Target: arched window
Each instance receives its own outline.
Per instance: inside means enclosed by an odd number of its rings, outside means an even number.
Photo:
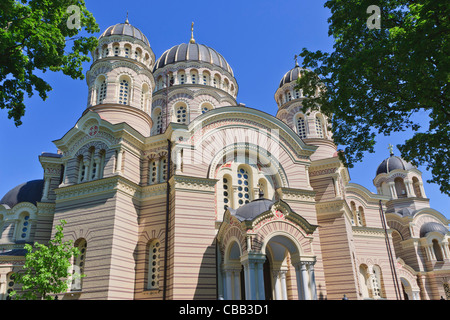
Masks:
[[[176,121],[179,123],[186,124],[188,120],[187,119],[187,106],[183,103],[179,103],[181,104],[177,104],[175,108],[175,113]]]
[[[178,72],[179,84],[185,84],[186,80],[186,77],[184,71],[180,71]]]
[[[296,123],[298,135],[303,139],[306,138],[306,123],[305,119],[303,115],[299,115],[297,118]]]
[[[157,168],[158,170],[157,164],[157,160],[154,159],[149,161],[149,176],[148,181],[149,179],[149,186],[158,182],[158,173]]]
[[[228,79],[224,79],[223,85],[223,89],[224,91],[228,91],[229,86],[229,82]]]
[[[155,240],[149,243],[148,250],[148,270],[147,285],[147,289],[159,289],[159,282],[160,260],[160,245],[159,241]]]
[[[324,136],[324,131],[322,119],[317,115],[316,114],[315,121],[316,131],[317,135],[319,138],[323,138]]]
[[[224,206],[224,210],[227,210],[228,207],[232,208],[232,196],[233,194],[232,181],[231,177],[229,175],[225,175],[223,178],[223,196]]]
[[[102,49],[102,58],[108,57],[109,55],[109,50],[108,45],[105,44]]]
[[[264,198],[269,199],[270,199],[270,197],[268,193],[268,185],[266,180],[262,178],[258,181],[259,192],[262,192]]]
[[[399,177],[398,177],[394,179],[395,188],[397,195],[398,198],[405,198],[407,197],[407,193],[405,184],[403,178]]]
[[[422,194],[420,186],[420,183],[417,177],[413,177],[412,180],[413,187],[414,191],[416,197],[421,198],[423,197]]]
[[[220,84],[220,78],[217,74],[215,77],[214,75],[213,81],[213,85],[215,88],[219,88]]]
[[[201,113],[203,114],[207,112],[208,111],[213,109],[213,106],[209,103],[203,103],[201,107]]]
[[[238,202],[239,206],[241,206],[250,202],[251,198],[251,176],[249,171],[246,167],[242,166],[238,168],[237,176],[238,190],[237,188],[238,194]]]
[[[291,92],[290,91],[286,91],[285,94],[285,98],[287,103],[288,102],[292,100]]]
[[[351,200],[350,204],[352,215],[352,224],[355,225],[356,225],[358,219],[357,216],[357,212],[355,203],[352,201]]]
[[[298,89],[294,89],[294,91],[295,99],[299,99],[301,96],[300,90]]]
[[[210,83],[210,76],[208,72],[203,72],[203,83],[201,84],[205,85],[209,85]]]
[[[142,52],[140,48],[137,48],[134,53],[134,59],[138,61],[141,61],[142,56]]]
[[[121,78],[119,82],[119,104],[121,104],[128,105],[130,100],[129,101],[130,89],[130,84],[129,80],[125,78]]]
[[[373,267],[372,286],[373,294],[373,298],[379,298],[383,297],[382,288],[381,290],[382,277],[381,270],[379,266],[378,265],[374,265]]]
[[[191,83],[193,84],[197,84],[199,78],[198,76],[198,72],[195,70],[191,70],[190,73],[191,79]]]
[[[124,50],[124,55],[126,58],[130,58],[131,56],[131,46],[127,45],[125,45]]]
[[[97,104],[102,104],[105,98],[106,98],[107,90],[107,86],[106,79],[104,76],[100,76],[97,82]]]
[[[441,247],[438,241],[439,240],[433,239],[432,241],[432,245],[435,256],[437,261],[443,261],[443,257]]]
[[[362,206],[359,206],[358,208],[357,215],[358,225],[361,226],[365,226],[365,223],[364,210]]]
[[[72,271],[72,282],[71,289],[74,290],[81,290],[82,286],[82,280],[81,275],[83,275],[85,266],[86,257],[87,243],[85,239],[80,239],[75,242],[75,247],[79,250],[80,254],[78,256],[74,257],[74,261]]]
[[[114,44],[113,46],[114,56],[119,56],[120,54],[120,48],[119,44]]]

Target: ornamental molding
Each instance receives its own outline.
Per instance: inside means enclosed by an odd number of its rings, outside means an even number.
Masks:
[[[37,202],[36,207],[37,205],[38,214],[54,214],[55,212],[55,203],[51,203]]]
[[[110,134],[103,131],[98,131],[95,136],[91,136],[87,133],[85,133],[83,137],[79,139],[73,144],[71,146],[64,154],[65,157],[69,157],[71,156],[89,142],[91,142],[94,144],[100,144],[102,139],[104,141],[106,146],[109,146],[114,145],[119,143],[120,139],[116,138]]]
[[[357,237],[359,236],[364,237],[368,237],[385,238],[385,233],[384,229],[378,228],[362,227],[356,226],[352,226],[352,230],[353,236]],[[392,230],[388,229],[386,233],[391,234]]]
[[[140,187],[123,177],[118,175],[111,177],[77,184],[58,188],[54,190],[56,195],[56,203],[84,198],[88,196],[93,196],[102,195],[114,192],[121,192],[129,196],[136,198],[140,198]]]
[[[209,132],[213,132],[218,129],[235,126],[243,126],[246,128],[260,131],[263,130],[273,139],[273,135],[269,134],[273,129],[277,130],[279,128],[274,128],[269,126],[269,121],[256,116],[250,116],[247,114],[242,114],[242,118],[225,118],[223,117],[229,113],[223,113],[225,114],[220,114],[208,119],[204,122],[199,122],[198,125],[202,127],[198,129],[193,128],[193,133],[190,138],[190,142],[192,143],[196,141],[202,141]],[[297,159],[293,159],[294,162],[310,160],[310,152],[301,148],[299,144],[293,140],[290,136],[284,134],[283,130],[279,130],[279,135],[276,137],[292,152],[288,152],[289,156],[295,155]],[[219,110],[223,108],[218,108],[214,110]]]
[[[340,214],[344,213],[346,210],[347,205],[345,201],[343,200],[337,200],[337,201],[317,202],[316,205],[316,212],[319,214],[327,214],[331,213]]]
[[[280,188],[283,200],[299,201],[310,202],[314,202],[315,204],[315,200],[316,192],[312,190],[299,189],[295,189],[291,188],[282,187]]]
[[[173,190],[187,190],[191,192],[198,193],[198,192],[203,193],[205,192],[210,193],[215,193],[215,186],[218,180],[216,179],[211,179],[195,177],[188,176],[174,175],[170,180],[170,184]]]

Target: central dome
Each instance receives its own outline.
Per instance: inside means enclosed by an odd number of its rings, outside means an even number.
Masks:
[[[233,77],[233,70],[221,54],[220,54],[215,50],[205,45],[194,43],[184,43],[177,45],[166,51],[162,55],[155,63],[154,71],[168,65],[186,61],[196,61],[208,63],[214,66],[217,66],[231,74]]]

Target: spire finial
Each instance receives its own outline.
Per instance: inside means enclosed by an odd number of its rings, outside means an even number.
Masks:
[[[390,156],[393,156],[394,155],[393,150],[393,146],[394,145],[390,144],[389,143],[388,148],[390,151]]]
[[[129,15],[128,11],[127,10],[127,14],[125,24],[129,24],[128,14]]]
[[[191,36],[190,43],[195,44],[194,33],[194,22],[192,22],[191,27]]]
[[[294,59],[295,61],[295,67],[298,67],[299,65],[297,60],[298,56],[299,55],[295,55]]]

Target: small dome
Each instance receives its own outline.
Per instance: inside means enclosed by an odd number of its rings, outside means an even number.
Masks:
[[[297,65],[297,66],[287,72],[283,77],[280,82],[279,88],[288,83],[295,81],[300,77],[302,69],[303,70],[305,69],[301,68]]]
[[[388,173],[392,171],[397,169],[408,170],[416,168],[415,166],[408,162],[407,162],[400,157],[392,155],[390,157],[384,160],[383,161],[378,167],[376,173],[376,175],[383,173]]]
[[[239,219],[240,221],[249,220],[251,221],[262,213],[268,211],[274,203],[273,201],[266,199],[260,198],[244,205],[239,208],[235,210],[233,209],[229,209],[232,215]]]
[[[160,69],[167,65],[174,64],[179,62],[188,61],[194,61],[205,62],[210,64],[221,68],[229,73],[233,76],[233,70],[224,58],[223,56],[213,49],[205,45],[194,43],[182,43],[184,44],[177,45],[166,51],[162,54],[160,58],[156,61],[154,70],[152,71],[154,72],[158,69]]]
[[[445,235],[449,232],[447,228],[443,225],[439,223],[435,222],[427,222],[429,223],[425,223],[420,229],[420,236],[421,238],[426,236],[428,233],[433,232],[438,232],[442,234],[443,235]]]
[[[44,182],[44,180],[32,180],[17,186],[6,193],[4,197],[0,200],[0,204],[5,204],[9,206],[9,208],[13,208],[17,204],[23,202],[29,202],[36,205],[36,203],[40,201],[42,197]]]
[[[140,40],[150,47],[150,44],[146,36],[137,28],[128,23],[128,19],[125,23],[121,23],[111,26],[105,30],[101,36],[98,38],[100,39],[104,37],[115,35],[124,35],[136,38],[136,39]]]

